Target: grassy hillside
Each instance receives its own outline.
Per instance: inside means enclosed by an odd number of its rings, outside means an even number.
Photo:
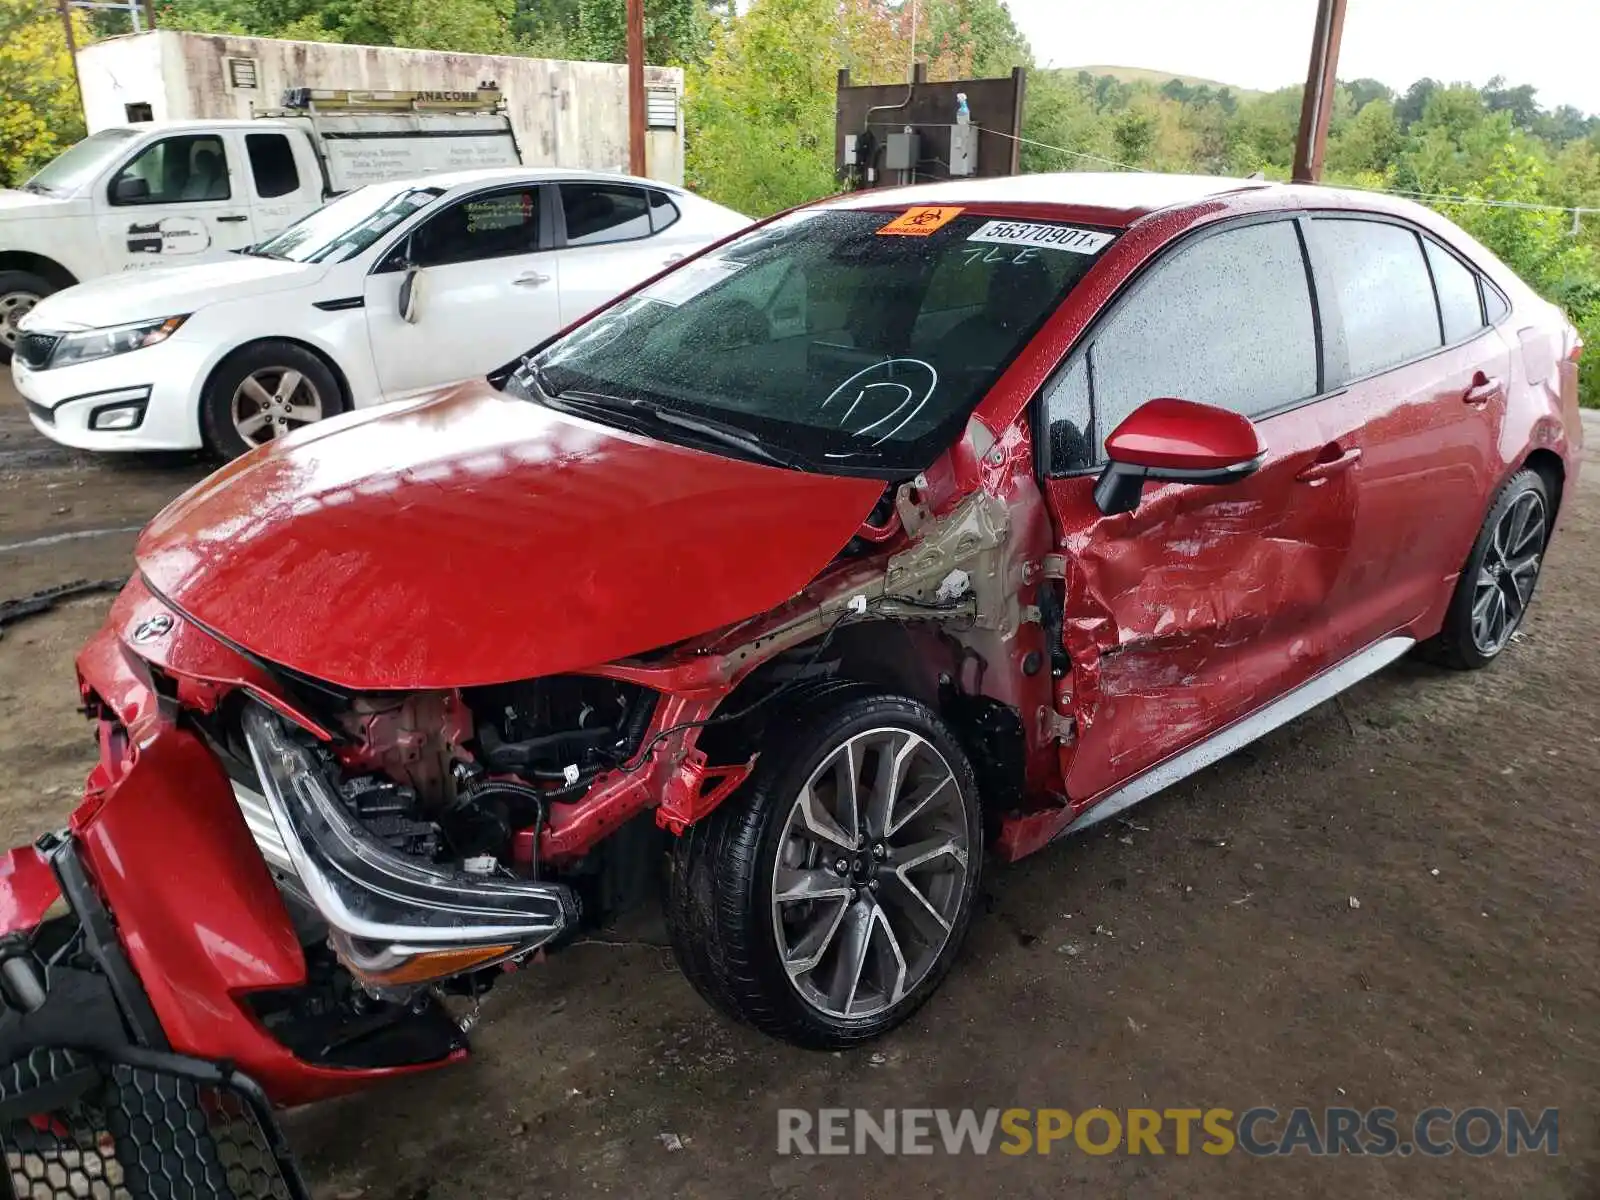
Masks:
[[[1059,68],[1070,75],[1083,70],[1094,76],[1109,75],[1120,82],[1132,84],[1143,83],[1159,86],[1171,79],[1176,79],[1191,87],[1207,86],[1215,90],[1227,88],[1237,97],[1244,98],[1264,94],[1258,91],[1204,78],[1146,68],[1104,65],[1090,65]]]

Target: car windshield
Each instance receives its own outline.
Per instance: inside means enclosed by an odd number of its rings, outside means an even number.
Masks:
[[[122,152],[130,140],[137,136],[137,131],[129,128],[115,128],[100,131],[74,144],[35,174],[22,185],[23,190],[45,194],[64,195],[73,194],[96,178],[104,167]]]
[[[921,471],[953,440],[978,401],[1114,237],[1112,233],[1059,223],[997,220],[952,208],[919,207],[901,212],[806,210],[780,219],[680,268],[546,347],[513,375],[507,389],[527,398],[627,414],[676,427],[735,429],[745,442],[783,451],[784,461],[824,471],[898,478]]]
[[[366,186],[330,202],[278,234],[252,248],[252,254],[304,263],[344,261],[363,251],[395,225],[444,194],[442,188],[392,184]]]

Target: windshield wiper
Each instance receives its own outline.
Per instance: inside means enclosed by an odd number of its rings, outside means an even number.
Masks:
[[[543,397],[556,407],[566,406],[609,414],[642,414],[659,423],[683,429],[707,439],[738,450],[750,457],[789,469],[815,471],[814,465],[801,456],[774,448],[753,434],[735,425],[685,413],[649,400],[583,392],[554,392],[549,386],[542,368],[530,361],[527,371]]]
[[[29,180],[21,185],[20,190],[26,191],[34,194],[47,195],[54,194],[54,189],[33,180]]]

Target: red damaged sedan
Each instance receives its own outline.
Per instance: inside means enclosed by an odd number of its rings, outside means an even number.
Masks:
[[[99,729],[100,760],[66,835],[11,855],[3,988],[50,1004],[48,956],[77,932],[132,1040],[234,1065],[289,1103],[460,1057],[464,1037],[446,996],[477,997],[501,974],[664,885],[666,913],[679,964],[705,999],[734,1018],[806,1047],[844,1047],[888,1031],[925,1001],[957,959],[986,855],[1010,861],[1153,794],[1415,649],[1452,668],[1482,668],[1506,650],[1530,603],[1550,536],[1578,466],[1577,334],[1566,320],[1463,232],[1422,207],[1378,196],[1250,182],[1127,174],[981,180],[836,198],[756,226],[635,291],[486,381],[328,421],[237,460],[170,505],[141,537],[137,573],[78,662],[83,698]],[[60,891],[72,912],[38,924]]]

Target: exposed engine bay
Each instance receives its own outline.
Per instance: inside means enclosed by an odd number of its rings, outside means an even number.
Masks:
[[[562,676],[453,693],[426,692],[394,697],[354,697],[337,722],[352,741],[338,753],[343,779],[339,790],[350,811],[374,836],[399,852],[437,863],[455,863],[469,873],[493,874],[509,854],[512,834],[539,826],[548,803],[581,795],[602,771],[622,766],[638,749],[656,704],[656,694],[636,685],[594,677]]]

